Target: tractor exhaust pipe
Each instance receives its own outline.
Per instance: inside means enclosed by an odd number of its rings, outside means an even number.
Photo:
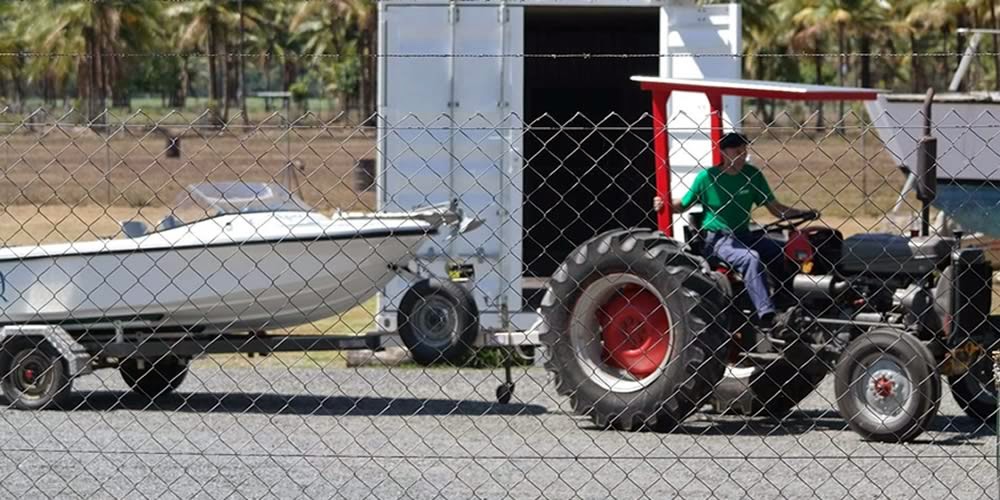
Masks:
[[[796,297],[806,300],[832,300],[843,297],[850,287],[846,281],[838,280],[832,275],[807,275],[799,274],[794,277],[793,282],[793,289]]]

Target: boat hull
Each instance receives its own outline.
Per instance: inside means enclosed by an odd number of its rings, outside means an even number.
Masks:
[[[79,252],[50,246],[8,250],[17,257],[0,258],[0,324],[59,324],[70,330],[103,330],[108,329],[205,332],[210,331],[255,331],[290,327],[326,318],[356,306],[379,291],[394,275],[390,265],[407,263],[434,228],[412,225],[406,230],[381,231],[378,236],[329,231],[306,235],[292,231],[279,238],[260,238],[228,241],[216,238],[208,244],[191,244],[190,240],[170,247],[148,239],[124,248],[123,240],[111,240],[113,250]],[[89,242],[75,248],[98,246]]]
[[[938,188],[934,206],[943,211],[968,232],[974,232],[1000,238],[1000,149],[995,144],[995,132],[1000,126],[1000,94],[942,94],[936,96],[932,107],[933,134],[937,139],[937,165]],[[913,172],[915,168],[918,141],[923,134],[924,117],[922,96],[882,96],[866,103],[876,131],[900,168]]]

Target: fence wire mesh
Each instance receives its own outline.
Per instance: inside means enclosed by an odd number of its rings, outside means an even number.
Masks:
[[[753,112],[729,124],[750,139],[745,167],[733,146],[713,168],[708,117],[674,116],[668,121],[673,187],[657,191],[655,131],[650,115],[373,116],[362,125],[306,113],[294,120],[278,114],[248,125],[214,123],[208,115],[104,114],[86,126],[73,111],[57,117],[45,111],[0,116],[4,247],[0,252],[2,448],[2,496],[313,497],[844,497],[877,496],[939,498],[991,497],[998,487],[995,452],[996,386],[991,357],[997,340],[992,263],[997,261],[996,118],[988,108],[971,116],[949,111],[935,117],[940,178],[933,206],[927,235],[921,235],[921,208],[900,165],[914,169],[923,118],[915,105],[874,116],[855,112],[826,129],[804,115],[780,112],[767,123]],[[656,228],[660,211],[694,207],[674,220],[672,239]]]
[[[963,56],[997,59],[996,47],[924,33],[880,51],[840,40],[837,54],[803,27],[775,53],[734,54],[722,39],[719,50],[659,49],[660,17],[604,8],[572,27],[556,7],[523,22],[523,42],[501,28],[497,41],[475,32],[468,20],[510,23],[510,6],[454,3],[409,14],[427,25],[380,36],[379,15],[406,2],[347,2],[228,2],[163,2],[183,37],[204,41],[146,44],[162,34],[137,22],[161,15],[157,2],[91,2],[50,2],[56,17],[37,19],[29,4],[0,9],[0,102],[0,158],[0,497],[315,498],[404,497],[628,498],[961,498],[1000,497],[1000,345],[995,269],[1000,266],[1000,109],[988,93],[937,103],[928,118],[918,97],[888,95],[863,105],[819,105],[753,99],[727,109],[721,128],[743,132],[717,143],[712,118],[675,93],[664,128],[649,113],[649,96],[621,75],[656,74],[659,66],[739,59],[756,73],[794,74],[831,64],[843,84],[850,59],[897,88],[895,66],[909,65],[913,91]],[[135,61],[153,61],[140,81],[156,81],[162,104],[132,111],[124,85]],[[380,110],[372,116],[333,113],[292,82],[305,73],[345,106]],[[260,79],[277,75],[289,92],[259,94],[264,108],[246,112],[248,64]],[[936,141],[934,189],[918,179],[927,118]],[[521,97],[504,94],[514,72],[532,87]],[[987,66],[975,63],[965,87],[990,82]],[[59,31],[86,33],[87,16],[105,35],[58,38]],[[628,30],[597,30],[600,15],[628,24]],[[389,60],[420,79],[387,78]],[[45,105],[29,105],[29,74]],[[764,1],[749,21],[773,15]],[[208,87],[206,102],[187,93]],[[434,25],[452,36],[428,37]],[[478,90],[462,95],[458,80]]]

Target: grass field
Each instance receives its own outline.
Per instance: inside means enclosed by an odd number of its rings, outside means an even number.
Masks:
[[[138,219],[154,225],[167,213],[184,186],[200,181],[242,179],[264,181],[281,180],[284,167],[292,159],[303,162],[302,193],[306,201],[322,209],[373,210],[374,193],[354,190],[353,170],[360,158],[375,158],[374,130],[366,129],[302,127],[284,135],[281,130],[257,129],[242,135],[188,132],[182,140],[182,156],[178,159],[163,158],[164,140],[161,136],[122,132],[107,139],[84,129],[55,129],[43,134],[16,133],[0,137],[0,163],[4,174],[0,179],[0,197],[4,204],[0,216],[0,240],[5,245],[48,243],[118,236],[120,220]],[[822,210],[824,223],[849,234],[880,229],[884,222],[883,213],[894,203],[905,177],[896,170],[882,144],[874,136],[846,140],[838,136],[815,137],[762,134],[752,148],[752,161],[764,170],[781,201]],[[373,327],[374,299],[341,316],[295,329],[296,333],[362,333]]]
[[[247,97],[248,122],[257,123],[276,119],[286,115],[296,122],[318,123],[337,119],[359,121],[359,111],[353,109],[347,115],[335,100],[322,98],[310,98],[303,104],[290,101],[287,111],[281,99],[271,99],[271,107],[267,108],[264,98]],[[110,107],[105,113],[105,121],[112,122],[149,120],[168,125],[184,125],[203,114],[208,107],[210,100],[206,97],[188,97],[185,108],[181,109],[165,106],[163,100],[157,97],[132,97],[130,107]],[[9,108],[0,113],[0,124],[21,122],[34,114],[37,120],[44,118],[49,119],[59,118],[63,121],[81,124],[86,123],[84,111],[86,103],[76,105],[71,101],[64,102],[60,100],[56,105],[48,105],[38,98],[32,98],[23,102],[19,110]],[[229,123],[241,126],[244,122],[238,106],[230,106]]]

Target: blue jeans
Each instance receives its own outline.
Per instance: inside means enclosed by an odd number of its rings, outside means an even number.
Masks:
[[[705,249],[707,253],[722,260],[742,275],[745,286],[756,311],[758,317],[775,312],[775,306],[767,283],[767,273],[771,274],[780,283],[784,278],[784,251],[781,243],[768,237],[762,232],[752,232],[748,231],[732,233],[709,231],[705,239]]]

